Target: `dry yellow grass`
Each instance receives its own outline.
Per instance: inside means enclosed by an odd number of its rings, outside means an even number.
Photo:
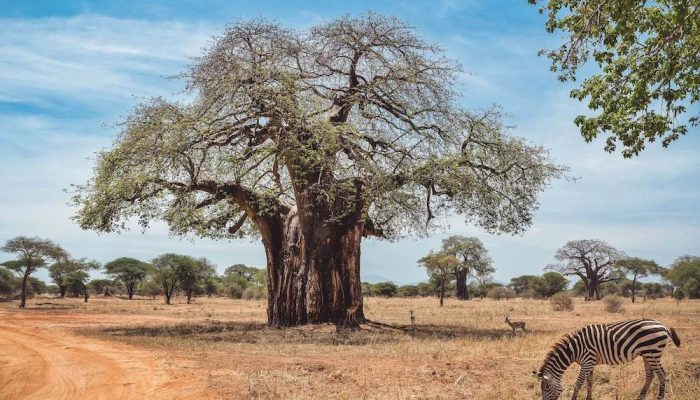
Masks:
[[[164,305],[160,300],[94,299],[85,304],[77,300],[47,300],[71,305],[75,308],[50,311],[56,313],[94,314],[95,319],[83,318],[78,326],[82,334],[94,335],[174,354],[186,354],[200,369],[202,379],[223,398],[291,399],[535,399],[539,395],[537,382],[529,372],[539,366],[549,348],[559,337],[588,323],[601,323],[641,317],[655,318],[678,330],[683,343],[681,348],[669,347],[662,358],[669,375],[668,399],[693,400],[700,398],[700,301],[684,301],[679,304],[669,298],[633,304],[626,300],[623,314],[606,313],[602,302],[576,301],[573,312],[554,312],[547,301],[517,299],[500,301],[486,300],[458,301],[449,299],[441,309],[433,298],[403,299],[365,299],[365,311],[368,318],[381,324],[364,325],[359,332],[338,331],[331,325],[278,329],[265,327],[265,302],[198,298],[195,304]],[[621,366],[598,366],[595,372],[594,394],[596,399],[635,399],[643,381],[643,366],[640,360]],[[513,319],[526,321],[529,332],[513,334],[502,318],[506,310]],[[564,398],[569,398],[578,367],[574,366],[566,373]],[[416,314],[416,326],[411,328],[409,312],[412,308]],[[99,318],[100,314],[119,314],[108,322]],[[2,304],[8,311],[14,304]]]

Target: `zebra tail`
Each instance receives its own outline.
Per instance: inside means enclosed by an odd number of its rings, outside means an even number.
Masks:
[[[678,335],[675,330],[676,329],[670,328],[668,330],[671,336],[672,340],[676,347],[680,347],[681,343],[681,341]]]

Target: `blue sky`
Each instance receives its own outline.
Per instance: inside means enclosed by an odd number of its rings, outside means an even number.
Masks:
[[[638,158],[629,160],[604,152],[602,140],[586,145],[571,121],[576,115],[587,112],[585,106],[567,97],[571,86],[558,82],[545,59],[536,55],[539,48],[556,46],[559,37],[544,33],[544,18],[526,1],[278,1],[70,1],[0,1],[0,187],[0,242],[18,235],[37,235],[55,240],[77,257],[88,257],[104,262],[123,255],[147,260],[167,251],[208,257],[222,269],[236,262],[264,266],[264,252],[258,241],[242,240],[232,242],[173,238],[162,223],[143,233],[137,230],[119,235],[103,235],[81,230],[69,220],[74,211],[68,205],[70,185],[85,182],[91,174],[95,151],[109,146],[117,131],[112,127],[142,98],[150,96],[177,96],[183,82],[164,78],[178,73],[227,22],[261,16],[298,29],[344,14],[358,14],[371,10],[400,17],[414,25],[422,36],[445,47],[448,56],[458,60],[470,73],[460,77],[464,105],[477,108],[499,103],[511,114],[516,134],[549,148],[556,161],[568,165],[578,181],[558,181],[541,196],[541,207],[530,230],[522,236],[489,235],[455,217],[450,219],[450,227],[425,239],[409,238],[395,242],[364,241],[362,251],[363,276],[376,275],[402,283],[426,279],[415,260],[440,245],[440,240],[450,234],[477,235],[489,248],[495,262],[497,280],[507,282],[513,275],[542,273],[542,268],[552,261],[555,250],[570,239],[601,238],[630,255],[653,258],[665,266],[681,255],[700,253],[700,136],[697,128],[665,150],[654,144]],[[0,260],[12,257],[0,253]]]

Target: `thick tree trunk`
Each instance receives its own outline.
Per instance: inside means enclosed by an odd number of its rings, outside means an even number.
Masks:
[[[455,291],[455,295],[457,299],[462,300],[469,300],[469,294],[467,284],[467,275],[468,275],[466,270],[456,270],[455,273],[456,282]]]
[[[360,246],[363,224],[354,222],[323,223],[321,218],[308,218],[306,224],[302,224],[298,214],[294,208],[284,219],[277,217],[256,217],[255,221],[260,231],[267,258],[268,284],[268,325],[278,327],[328,322],[343,325],[355,325],[364,321],[363,306],[360,279]]]
[[[85,287],[83,288],[84,294],[84,302],[86,302],[87,304],[89,296],[87,287]]]
[[[26,287],[28,278],[28,274],[24,274],[23,276],[21,290],[21,296],[19,308],[25,308],[26,304]]]
[[[132,285],[126,285],[127,293],[129,301],[133,299],[134,286]]]
[[[59,288],[60,298],[64,298],[66,293],[66,289],[65,285],[58,285]]]

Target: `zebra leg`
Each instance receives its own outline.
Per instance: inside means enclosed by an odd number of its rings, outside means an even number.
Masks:
[[[572,400],[576,400],[580,389],[591,373],[593,369],[593,364],[586,364],[581,366],[581,369],[578,377],[576,381],[572,397]]]
[[[645,369],[645,382],[643,387],[638,397],[638,400],[643,400],[645,399],[653,379],[654,375],[654,371],[651,365],[650,359],[645,355],[643,358]]]
[[[593,378],[593,370],[592,368],[587,378],[587,395],[586,400],[592,400],[592,396]]]
[[[666,376],[665,371],[660,363],[660,362],[657,361],[657,363],[655,367],[655,372],[659,381],[659,390],[657,398],[657,400],[663,400],[665,396],[665,386]]]

